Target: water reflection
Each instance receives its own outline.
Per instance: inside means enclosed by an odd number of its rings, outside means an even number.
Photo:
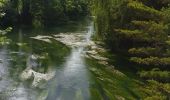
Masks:
[[[50,91],[48,96],[47,99],[48,100],[81,100],[81,99],[85,100],[89,100],[90,98],[90,94],[89,87],[90,89],[89,82],[89,73],[86,67],[87,67],[84,60],[83,55],[85,46],[88,46],[86,45],[78,46],[80,47],[72,48],[71,54],[66,58],[65,64],[56,71],[56,75],[53,81],[51,81],[49,91]],[[93,23],[91,23],[86,34],[84,38],[85,39],[84,41],[87,45],[90,41],[91,36],[93,33]]]
[[[56,71],[56,75],[54,80],[52,80],[56,82],[53,82],[49,85],[51,86],[49,95],[47,99],[48,100],[56,100],[57,97],[57,99],[66,100],[74,100],[76,99],[76,95],[80,95],[85,98],[89,98],[88,89],[89,88],[88,79],[87,69],[85,67],[84,61],[81,55],[82,53],[82,48],[78,48],[80,49],[73,49],[71,55],[66,59],[66,63],[63,65],[63,69],[60,69]]]
[[[10,66],[9,68],[11,59],[9,53],[9,52],[6,46],[5,46],[1,48],[0,53],[0,58],[2,61],[0,64],[0,100],[28,100],[29,96],[28,93],[30,93],[26,90],[29,90],[25,88],[22,83],[20,84],[16,83],[16,81],[12,78],[10,76],[11,72],[10,74]]]
[[[1,59],[0,68],[0,93],[4,91],[10,82],[7,78],[9,73],[8,68],[9,67],[5,67],[9,65],[7,58],[8,59],[9,59],[7,55],[7,51],[6,47],[2,47],[0,50],[0,61]],[[1,98],[1,94],[0,96]]]

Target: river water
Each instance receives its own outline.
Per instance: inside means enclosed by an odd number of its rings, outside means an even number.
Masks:
[[[49,94],[47,98],[47,100],[79,100],[80,98],[84,99],[83,98],[87,100],[90,99],[89,88],[89,82],[90,78],[88,70],[87,70],[83,56],[83,52],[85,47],[84,45],[73,48],[72,47],[71,53],[66,57],[65,62],[62,66],[64,67],[59,68],[56,72],[55,79],[51,81],[56,81],[54,82],[56,83],[52,82],[53,83],[49,86],[51,87],[50,90]],[[92,34],[94,33],[93,28],[93,23],[91,23],[87,28],[87,32],[85,33],[84,42],[86,42],[88,45],[88,42],[90,42]]]
[[[121,97],[133,99],[139,96],[132,92],[135,92],[129,89],[134,85],[130,83],[131,80],[124,78],[119,78],[119,75],[113,75],[111,71],[107,71],[102,65],[98,64],[95,60],[91,59],[86,59],[84,56],[86,45],[82,45],[75,47],[70,48],[59,42],[54,40],[50,43],[43,41],[37,40],[30,38],[39,35],[52,36],[61,33],[78,33],[84,35],[83,40],[85,44],[91,41],[91,38],[94,33],[94,27],[93,22],[89,20],[73,23],[71,25],[67,25],[60,27],[50,28],[42,30],[34,30],[25,28],[21,28],[17,29],[9,34],[8,36],[12,41],[11,45],[7,45],[0,48],[0,57],[1,61],[0,66],[0,100],[104,100],[116,100],[116,98],[121,98]],[[44,75],[44,77],[39,77],[43,80],[36,84],[35,77],[31,77],[27,79],[23,80],[21,77],[23,72],[28,69],[28,66],[32,66],[28,60],[30,57],[34,58],[32,62],[36,63],[36,67],[30,67],[38,75]],[[48,80],[42,79],[50,74],[50,78]]]

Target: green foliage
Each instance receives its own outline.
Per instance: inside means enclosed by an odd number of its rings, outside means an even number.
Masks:
[[[143,58],[135,57],[131,57],[130,61],[138,63],[138,64],[151,65],[163,67],[164,66],[169,66],[170,64],[170,57],[164,58],[153,57]]]
[[[45,8],[44,7],[45,3],[44,0],[30,0],[31,4],[30,2],[30,12],[32,16],[32,22],[33,26],[39,28],[37,27],[42,27],[43,25],[43,13],[45,12],[43,12]]]
[[[49,0],[51,1],[45,0],[11,0],[13,1],[8,1],[6,6],[3,8],[4,10],[7,14],[6,18],[4,18],[4,24],[17,24],[19,23],[29,25],[27,24],[31,24],[36,27],[41,27],[45,25],[58,24],[68,22],[68,20],[74,20],[85,15],[89,12],[88,10],[88,0]]]
[[[155,68],[150,71],[143,71],[139,72],[140,77],[146,79],[152,79],[162,82],[170,82],[170,78],[169,80],[170,76],[170,71],[162,71],[158,68]]]
[[[130,38],[131,40],[142,41],[149,41],[150,39],[149,37],[148,39],[148,34],[143,32],[139,30],[129,30],[119,29],[114,30],[116,31],[121,38],[128,39]]]
[[[0,46],[2,46],[6,44],[9,44],[10,43],[10,39],[8,39],[5,35],[13,29],[10,27],[4,30],[0,30]],[[0,3],[0,10],[2,10],[2,9],[6,3],[6,0],[1,0]],[[0,18],[3,18],[5,15],[5,13],[3,12],[0,13]]]
[[[5,36],[5,35],[13,29],[10,27],[4,30],[0,30],[0,46],[2,46],[10,43],[12,41]]]
[[[148,97],[143,100],[166,100],[168,98],[166,96],[158,95],[153,96],[155,95]]]
[[[132,21],[133,24],[138,27],[142,30],[147,32],[151,32],[152,34],[155,33],[155,34],[158,33],[164,33],[165,35],[165,30],[169,29],[168,28],[166,24],[165,26],[162,22],[158,23],[157,23],[153,21]]]
[[[147,6],[152,7],[159,10],[163,8],[161,7],[167,7],[170,2],[169,0],[138,0],[140,1],[147,5]]]
[[[123,4],[124,0],[104,0],[106,1],[100,0],[93,0],[93,3],[92,4],[94,5],[92,9],[92,13],[93,12],[95,16],[96,26],[96,32],[98,36],[99,37],[103,39],[109,39],[109,34],[112,29],[112,25],[117,26],[119,26],[120,22],[116,21],[118,19],[123,17],[121,13],[123,13],[119,11],[120,8],[119,7]]]
[[[65,15],[64,12],[65,14],[64,7],[65,4],[63,3],[66,1],[62,0],[64,1],[58,0],[53,0],[51,1],[46,1],[45,6],[44,13],[44,17],[43,21],[44,19],[44,24],[47,25],[55,24],[59,24],[68,20],[68,17],[67,19]]]
[[[132,55],[140,56],[144,57],[152,55],[153,56],[159,56],[160,54],[161,49],[159,48],[145,47],[146,48],[143,47],[139,48],[132,48],[127,51]]]
[[[65,3],[65,8],[66,14],[70,16],[71,18],[71,16],[74,17],[79,15],[80,14],[87,13],[88,7],[87,9],[88,2],[85,0],[75,0],[77,1],[73,0],[66,0]]]
[[[131,12],[132,13],[135,15],[132,15],[141,19],[150,19],[153,18],[151,19],[157,21],[158,20],[159,22],[159,19],[164,17],[164,14],[162,12],[155,9],[147,6],[143,4],[143,3],[139,1],[129,0],[129,4],[128,2],[127,7]]]
[[[156,81],[152,80],[148,80],[147,83],[148,81],[146,88],[147,89],[143,89],[144,91],[145,92],[151,95],[144,98],[146,99],[143,100],[158,100],[156,99],[161,100],[168,100],[169,99],[170,89],[170,84],[167,83],[167,84],[160,83]]]

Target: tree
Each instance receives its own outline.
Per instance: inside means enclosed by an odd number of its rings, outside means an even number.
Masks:
[[[99,38],[101,38],[112,51],[114,53],[121,53],[125,57],[129,58],[128,60],[132,63],[143,68],[136,68],[139,69],[146,70],[141,72],[138,70],[140,74],[139,75],[143,78],[148,80],[153,79],[160,82],[169,82],[169,77],[170,77],[169,73],[170,59],[170,39],[168,36],[170,28],[170,6],[169,8],[170,0],[105,0],[107,1],[99,0],[95,0],[95,11],[97,27],[97,31]],[[168,98],[168,95],[161,91],[161,97]],[[156,67],[160,70],[155,70]],[[147,93],[152,95],[152,93]]]

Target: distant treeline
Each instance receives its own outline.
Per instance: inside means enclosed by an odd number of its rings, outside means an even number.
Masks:
[[[76,20],[88,14],[89,13],[88,0],[1,0],[1,2],[3,2],[4,7],[1,7],[1,11],[6,13],[5,18],[4,16],[1,22],[4,25],[8,25],[8,26],[21,24],[30,25],[37,27],[48,25],[56,25],[65,23],[69,21],[70,20]]]

